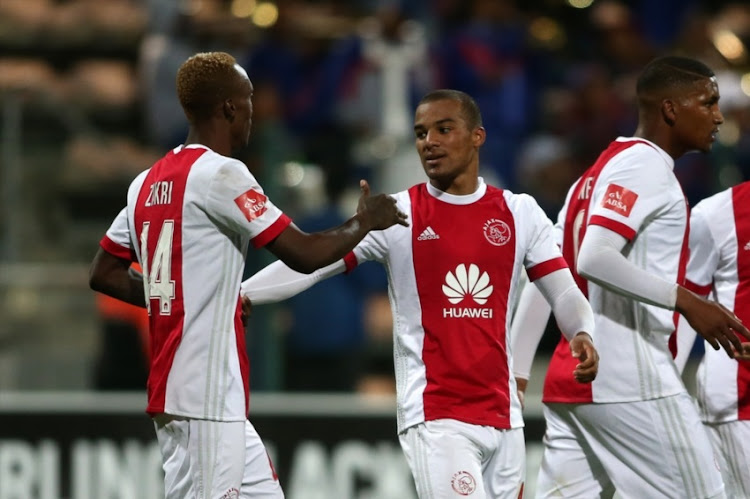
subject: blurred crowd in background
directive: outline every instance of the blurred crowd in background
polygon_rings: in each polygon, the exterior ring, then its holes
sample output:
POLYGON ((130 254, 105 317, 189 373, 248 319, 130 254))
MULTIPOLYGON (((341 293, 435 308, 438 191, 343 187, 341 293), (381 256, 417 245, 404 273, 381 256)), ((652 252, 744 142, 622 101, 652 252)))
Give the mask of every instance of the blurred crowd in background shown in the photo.
MULTIPOLYGON (((700 0, 95 0, 1 0, 0 5, 0 264, 57 263, 61 265, 87 264, 110 221, 124 204, 129 180, 183 140, 188 128, 174 92, 177 67, 196 51, 225 50, 237 58, 255 85, 253 131, 250 145, 238 154, 274 201, 304 230, 315 231, 341 222, 354 211, 360 178, 368 179, 375 191, 396 192, 424 179, 413 143, 412 112, 423 93, 436 88, 455 88, 471 94, 480 105, 488 137, 479 157, 488 183, 533 195, 553 221, 570 185, 614 137, 633 134, 635 126, 634 86, 637 73, 651 58, 668 53, 699 57, 717 72, 725 123, 711 155, 689 154, 677 162, 676 172, 691 204, 750 176, 750 5, 742 1, 700 0)), ((254 389, 392 392, 391 326, 385 276, 380 266, 366 264, 348 276, 337 276, 282 305, 255 307, 248 338, 254 389)), ((90 358, 86 388, 141 389, 145 384, 146 346, 141 313, 98 298, 98 336, 78 358, 90 358)), ((0 356, 24 341, 6 325, 0 332, 0 356)), ((6 274, 5 307, 20 311, 30 298, 17 298, 6 274)), ((247 275, 272 261, 268 252, 250 251, 247 275)), ((24 387, 23 375, 0 387, 24 387)))

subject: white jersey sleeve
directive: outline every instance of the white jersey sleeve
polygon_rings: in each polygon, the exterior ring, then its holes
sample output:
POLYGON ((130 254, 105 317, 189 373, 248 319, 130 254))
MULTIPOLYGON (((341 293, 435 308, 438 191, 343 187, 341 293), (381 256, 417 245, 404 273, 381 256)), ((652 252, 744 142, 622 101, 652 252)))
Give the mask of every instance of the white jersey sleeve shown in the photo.
POLYGON ((640 229, 647 221, 666 208, 665 203, 671 202, 671 198, 661 195, 671 187, 667 169, 653 167, 654 164, 663 161, 657 151, 651 146, 644 144, 638 144, 617 155, 611 162, 596 183, 596 187, 592 196, 589 225, 601 225, 616 232, 629 240, 633 239, 640 229))
MULTIPOLYGON (((393 250, 392 243, 389 238, 395 234, 400 233, 399 225, 395 225, 384 230, 374 231, 369 232, 364 238, 345 259, 347 263, 347 271, 351 271, 354 266, 369 261, 376 261, 384 264, 388 260, 389 250, 393 250), (357 261, 351 260, 352 255, 357 261)), ((400 211, 404 213, 411 213, 411 204, 408 191, 402 191, 391 195, 396 201, 397 206, 400 211)))
POLYGON ((290 220, 268 199, 260 185, 244 164, 236 160, 228 159, 219 166, 211 179, 207 193, 206 205, 210 216, 216 219, 219 225, 244 234, 248 234, 254 247, 262 247, 281 231, 264 232, 281 220, 285 222, 284 229, 290 220))
POLYGON ((528 234, 529 242, 524 259, 524 264, 530 281, 534 281, 539 278, 561 268, 567 268, 562 256, 559 246, 556 242, 556 235, 552 223, 530 195, 518 195, 525 214, 523 218, 524 222, 529 225, 528 230, 524 233, 528 234))
POLYGON ((100 245, 104 250, 111 254, 120 258, 135 260, 132 247, 127 213, 127 209, 123 208, 115 218, 106 233, 105 237, 101 240, 100 245))

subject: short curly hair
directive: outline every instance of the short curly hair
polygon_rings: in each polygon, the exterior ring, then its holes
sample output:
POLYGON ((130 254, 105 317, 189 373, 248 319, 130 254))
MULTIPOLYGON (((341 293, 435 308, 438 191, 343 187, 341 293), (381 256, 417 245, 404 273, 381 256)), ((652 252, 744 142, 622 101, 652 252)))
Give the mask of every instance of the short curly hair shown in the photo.
POLYGON ((418 105, 443 100, 452 100, 458 102, 461 106, 461 110, 464 118, 469 129, 472 130, 483 126, 481 113, 477 103, 469 94, 455 89, 437 89, 426 94, 420 101, 418 105))
POLYGON ((238 73, 235 67, 236 59, 228 53, 222 52, 206 52, 196 54, 187 59, 181 66, 177 72, 176 83, 178 98, 189 121, 203 120, 208 118, 218 104, 230 97, 237 89, 238 73))
POLYGON ((656 96, 663 96, 677 89, 692 85, 699 81, 715 76, 714 71, 705 64, 698 60, 679 56, 665 56, 654 59, 647 64, 637 80, 636 93, 641 101, 645 101, 656 96))

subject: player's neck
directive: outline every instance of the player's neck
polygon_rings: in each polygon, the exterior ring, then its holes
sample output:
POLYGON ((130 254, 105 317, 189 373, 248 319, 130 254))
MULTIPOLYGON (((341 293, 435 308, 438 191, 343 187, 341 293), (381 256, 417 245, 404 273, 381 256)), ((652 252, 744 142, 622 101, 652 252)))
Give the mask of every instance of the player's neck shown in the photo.
POLYGON ((203 145, 215 152, 222 155, 227 156, 231 156, 231 144, 227 134, 220 134, 215 132, 214 130, 191 126, 187 137, 185 141, 185 145, 192 144, 198 144, 203 145))
POLYGON ((453 195, 461 196, 466 195, 470 195, 476 192, 479 187, 479 181, 477 175, 473 176, 459 176, 447 182, 441 182, 440 179, 431 179, 430 184, 435 188, 443 192, 453 195))
POLYGON ((645 139, 653 143, 663 150, 674 159, 676 159, 683 155, 685 151, 679 151, 671 139, 671 128, 667 128, 656 126, 650 126, 646 124, 640 124, 634 134, 634 137, 645 139))

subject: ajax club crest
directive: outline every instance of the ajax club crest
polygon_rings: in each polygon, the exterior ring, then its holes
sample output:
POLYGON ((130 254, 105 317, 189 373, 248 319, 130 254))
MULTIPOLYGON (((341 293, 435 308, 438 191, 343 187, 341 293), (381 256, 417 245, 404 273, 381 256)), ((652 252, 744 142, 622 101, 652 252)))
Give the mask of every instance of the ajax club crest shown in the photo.
POLYGON ((496 246, 502 246, 509 242, 511 238, 511 230, 507 223, 501 220, 495 219, 494 218, 488 220, 483 227, 485 238, 492 244, 496 246))

